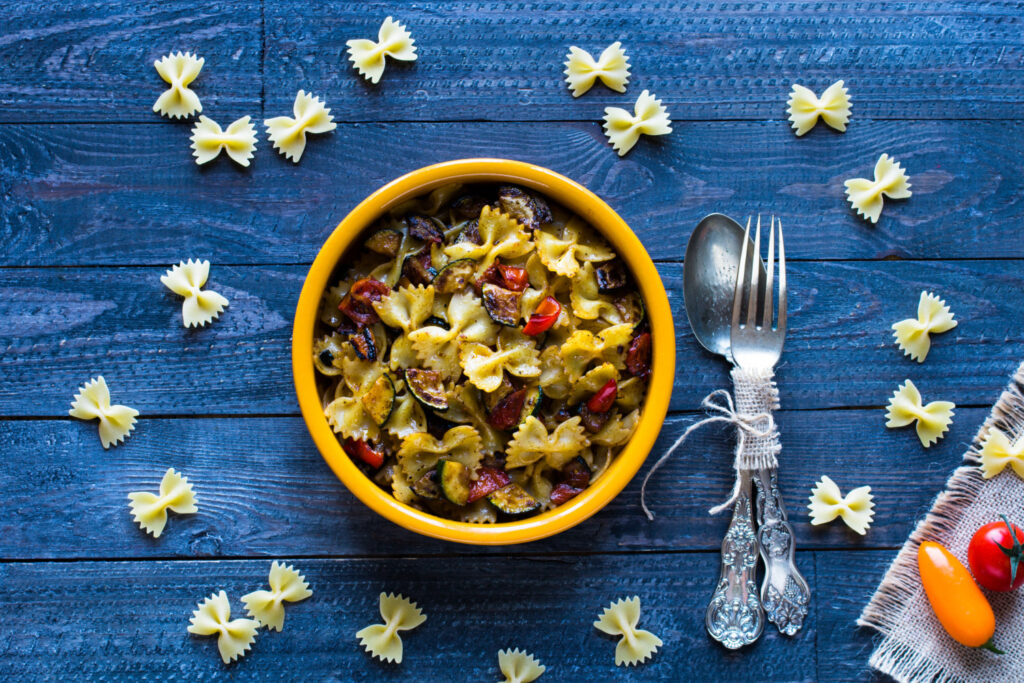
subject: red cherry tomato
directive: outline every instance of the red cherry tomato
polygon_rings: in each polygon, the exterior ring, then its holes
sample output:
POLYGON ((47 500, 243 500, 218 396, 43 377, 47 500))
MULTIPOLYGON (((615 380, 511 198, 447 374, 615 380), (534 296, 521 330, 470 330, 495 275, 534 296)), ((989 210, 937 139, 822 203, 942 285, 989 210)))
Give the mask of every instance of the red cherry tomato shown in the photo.
POLYGON ((587 403, 587 407, 591 412, 598 413, 604 413, 611 409, 617 396, 617 380, 611 379, 592 396, 587 403))
POLYGON ((981 527, 972 537, 968 550, 968 560, 972 573, 979 584, 990 590, 1003 592, 1013 590, 1024 584, 1024 532, 1001 515, 1002 521, 991 523, 981 527))
POLYGON ((495 406, 488 418, 489 424, 497 430, 508 430, 517 425, 520 419, 527 395, 527 389, 524 388, 510 393, 501 399, 495 406))
POLYGON ((561 505, 575 497, 583 491, 566 483, 558 483, 552 490, 549 497, 551 502, 556 505, 561 505))
POLYGON ((488 467, 481 467, 478 473, 478 478, 472 485, 467 502, 473 502, 495 491, 508 485, 511 481, 509 475, 504 471, 500 469, 488 467))
POLYGON ((523 330, 524 334, 532 336, 538 335, 548 330, 554 323, 557 319, 561 311, 561 306, 555 298, 549 296, 542 301, 530 318, 523 330))
POLYGON ((651 372, 651 336, 649 332, 644 332, 634 338, 627 351, 625 362, 630 373, 638 377, 645 377, 651 372))
POLYGON ((338 308, 355 323, 359 325, 368 325, 378 322, 379 318, 371 304, 381 300, 390 293, 390 289, 385 283, 369 278, 363 278, 355 282, 340 303, 338 308))
POLYGON ((363 461, 375 469, 380 468, 383 464, 384 458, 384 454, 383 450, 376 450, 365 441, 361 440, 346 439, 343 445, 344 449, 349 456, 363 461))
POLYGON ((524 291, 528 285, 528 276, 527 272, 524 268, 496 263, 484 271, 483 275, 476 281, 478 287, 488 283, 496 285, 508 290, 518 292, 524 291))

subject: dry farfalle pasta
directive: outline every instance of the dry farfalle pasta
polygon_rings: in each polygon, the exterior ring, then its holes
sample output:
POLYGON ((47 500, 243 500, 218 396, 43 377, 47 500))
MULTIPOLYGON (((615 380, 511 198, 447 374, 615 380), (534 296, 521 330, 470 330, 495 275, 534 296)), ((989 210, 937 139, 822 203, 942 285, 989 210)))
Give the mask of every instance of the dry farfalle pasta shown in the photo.
POLYGON ((402 61, 413 61, 417 59, 415 43, 407 29, 401 24, 388 16, 380 26, 377 42, 366 39, 355 39, 347 41, 349 57, 354 66, 362 76, 373 83, 378 83, 385 70, 385 56, 402 61))
POLYGON ((634 147, 641 134, 652 136, 665 135, 672 132, 671 124, 666 107, 645 89, 638 98, 634 106, 634 111, 631 115, 627 110, 615 107, 605 108, 604 127, 607 138, 619 156, 623 156, 634 147))
POLYGON ((594 625, 598 630, 613 636, 622 636, 615 650, 615 664, 628 666, 642 663, 652 656, 663 643, 658 637, 647 631, 636 628, 642 611, 638 595, 631 598, 618 600, 605 609, 594 625))
POLYGON ((1006 433, 995 427, 990 427, 982 446, 980 454, 981 465, 984 479, 990 479, 1003 471, 1009 465, 1016 475, 1024 479, 1024 438, 1019 438, 1012 442, 1006 433))
POLYGON ((560 469, 588 445, 588 440, 584 429, 578 416, 562 422, 550 433, 539 419, 530 415, 521 425, 515 433, 508 447, 506 465, 513 468, 526 466, 543 459, 549 467, 560 469))
POLYGON ((905 319, 892 325, 896 342, 905 354, 918 362, 923 363, 930 349, 930 334, 947 332, 957 326, 949 307, 938 297, 931 292, 922 291, 920 297, 916 318, 905 319))
POLYGON ((163 92, 153 105, 153 111, 171 118, 183 118, 202 111, 202 106, 198 97, 188 86, 199 75, 205 60, 191 53, 180 52, 169 54, 154 62, 154 66, 162 79, 169 84, 170 88, 163 92))
POLYGON ((848 200, 853 208, 870 222, 877 223, 884 204, 883 196, 893 199, 903 199, 911 196, 909 179, 904 169, 887 154, 882 154, 876 163, 873 180, 858 178, 845 181, 846 193, 848 200))
POLYGON ((547 670, 533 655, 517 648, 513 650, 498 650, 498 662, 500 671, 506 677, 500 683, 530 683, 538 678, 547 670))
POLYGON ((255 125, 251 123, 250 116, 245 116, 234 121, 224 131, 216 121, 202 115, 192 129, 191 146, 197 164, 201 165, 213 160, 224 150, 233 161, 244 167, 248 167, 255 151, 257 138, 255 125))
POLYGON ((850 100, 843 81, 839 80, 826 89, 819 99, 812 90, 794 83, 788 102, 789 119, 798 136, 802 136, 814 127, 820 117, 829 126, 844 133, 850 114, 850 100))
POLYGON ((226 592, 222 590, 201 602, 193 613, 187 632, 198 635, 218 635, 218 649, 223 662, 227 664, 245 654, 250 648, 256 637, 259 624, 256 620, 244 618, 231 619, 231 609, 226 592))
POLYGON ((198 510, 192 485, 187 478, 176 472, 173 468, 169 468, 162 477, 158 494, 147 492, 130 492, 128 496, 131 512, 136 523, 146 532, 156 538, 160 537, 166 524, 169 510, 179 514, 195 514, 198 510))
POLYGON ((852 490, 844 497, 838 486, 828 476, 822 476, 811 492, 809 507, 812 525, 822 525, 840 517, 848 527, 860 535, 864 535, 872 522, 874 505, 870 486, 863 486, 852 490))
POLYGON ((889 402, 886 426, 890 428, 904 427, 916 421, 916 432, 923 446, 928 447, 941 439, 951 424, 954 413, 955 404, 947 401, 933 401, 924 406, 920 392, 909 378, 895 392, 889 402))
POLYGON ((267 133, 273 145, 282 155, 296 163, 301 159, 306 145, 306 135, 310 133, 319 134, 331 131, 336 128, 333 117, 323 101, 316 97, 301 90, 297 93, 293 106, 293 117, 281 116, 264 120, 267 133))
POLYGON ((399 632, 415 628, 425 621, 426 617, 416 605, 402 595, 386 594, 382 592, 379 598, 379 610, 384 623, 369 626, 357 632, 356 636, 365 650, 373 656, 382 660, 401 664, 403 656, 403 644, 399 632))
POLYGON ((578 97, 586 93, 599 78, 607 87, 620 93, 625 92, 630 73, 628 57, 618 41, 606 47, 596 61, 589 52, 575 46, 570 46, 565 65, 566 82, 574 97, 578 97))
POLYGON ((228 300, 217 292, 202 289, 208 278, 210 265, 210 261, 190 259, 186 262, 181 262, 167 271, 160 279, 167 288, 184 298, 182 309, 184 327, 197 327, 204 326, 219 316, 223 309, 228 306, 228 300))
POLYGON ((70 416, 84 420, 98 419, 100 440, 104 449, 123 441, 134 428, 139 411, 123 405, 111 405, 109 389, 103 377, 98 376, 83 385, 75 395, 69 411, 70 416))
POLYGON ((304 577, 293 567, 274 561, 271 566, 268 579, 270 590, 258 590, 242 596, 241 600, 245 604, 248 615, 269 629, 282 631, 285 615, 283 602, 296 602, 304 600, 313 595, 304 577))

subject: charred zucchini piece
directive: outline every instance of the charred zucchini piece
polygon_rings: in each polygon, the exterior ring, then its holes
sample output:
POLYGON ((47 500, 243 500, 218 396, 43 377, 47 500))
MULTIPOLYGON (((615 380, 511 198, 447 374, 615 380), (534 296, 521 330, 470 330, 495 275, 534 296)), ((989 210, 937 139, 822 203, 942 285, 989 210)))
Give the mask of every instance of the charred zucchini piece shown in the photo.
POLYGON ((511 327, 517 326, 520 319, 520 306, 521 292, 512 291, 491 283, 483 284, 481 289, 484 306, 491 319, 500 324, 511 327))
POLYGON ((423 326, 435 326, 447 331, 450 330, 450 326, 448 322, 444 319, 440 317, 436 316, 432 316, 423 321, 423 326))
POLYGON ((484 207, 488 205, 488 201, 482 196, 471 194, 467 194, 460 197, 454 201, 451 207, 452 211, 456 217, 463 219, 475 219, 479 217, 484 207))
POLYGON ((365 245, 366 248, 378 254, 391 258, 395 257, 398 253, 402 242, 402 234, 398 230, 390 229, 381 229, 374 233, 366 240, 365 245))
POLYGON ((396 394, 395 384, 389 374, 385 373, 375 381, 367 391, 360 398, 365 410, 372 420, 379 426, 383 426, 389 418, 393 410, 396 394))
POLYGON ((477 266, 476 260, 466 258, 453 261, 449 263, 438 273, 433 282, 436 292, 440 294, 453 294, 470 285, 474 276, 477 266))
POLYGON ((624 266, 618 258, 612 260, 599 265, 595 269, 596 281, 600 292, 610 292, 618 290, 626 286, 628 282, 628 275, 624 266))
POLYGON ((418 480, 413 483, 411 487, 415 493, 424 498, 433 499, 440 497, 440 489, 437 483, 437 478, 438 470, 432 468, 418 480))
POLYGON ((449 407, 446 391, 440 373, 433 371, 410 368, 405 371, 406 383, 414 397, 426 407, 436 411, 445 411, 449 407))
POLYGON ((488 499, 499 511, 510 515, 522 515, 538 509, 540 503, 517 484, 512 483, 488 495, 488 499))
POLYGON ((405 219, 409 230, 409 235, 423 241, 427 242, 442 243, 444 239, 443 234, 436 224, 429 218, 421 216, 410 216, 405 219))
POLYGON ((543 390, 539 386, 526 388, 526 397, 524 401, 519 420, 520 424, 525 421, 527 417, 536 416, 539 412, 543 397, 543 390))
POLYGON ((437 477, 443 497, 452 503, 461 506, 467 504, 472 486, 471 475, 469 468, 459 462, 452 460, 442 460, 438 462, 437 477))
POLYGON ((547 223, 552 222, 552 214, 550 208, 544 200, 530 194, 515 186, 502 186, 498 192, 498 199, 501 210, 515 218, 528 230, 534 230, 547 223))
POLYGON ((403 262, 402 273, 414 285, 427 285, 431 283, 437 275, 437 271, 432 265, 432 259, 430 247, 429 244, 418 252, 408 255, 403 262))
POLYGON ((622 317, 624 322, 632 324, 635 330, 642 325, 646 317, 646 309, 642 298, 638 292, 631 292, 615 300, 613 304, 622 317))
POLYGON ((363 360, 375 361, 377 357, 377 351, 375 342, 372 333, 368 327, 363 327, 358 332, 354 333, 349 336, 349 341, 353 346, 358 357, 363 360))

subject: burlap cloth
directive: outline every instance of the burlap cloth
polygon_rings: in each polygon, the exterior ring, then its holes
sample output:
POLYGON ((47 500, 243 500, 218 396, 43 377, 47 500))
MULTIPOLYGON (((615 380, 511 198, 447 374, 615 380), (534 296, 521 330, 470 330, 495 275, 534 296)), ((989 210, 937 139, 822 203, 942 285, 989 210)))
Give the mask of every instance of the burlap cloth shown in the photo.
POLYGON ((871 666, 899 681, 957 682, 961 681, 1024 682, 1024 589, 1007 593, 986 592, 996 615, 997 627, 993 642, 1007 654, 999 656, 983 650, 964 647, 951 639, 937 620, 920 585, 917 562, 918 544, 924 540, 935 540, 946 546, 966 565, 967 548, 972 535, 980 526, 999 519, 999 513, 1004 513, 1019 524, 1024 510, 1024 481, 1008 468, 990 480, 983 479, 978 463, 981 444, 991 426, 999 427, 1012 441, 1024 434, 1024 367, 1022 363, 963 458, 966 464, 955 471, 925 519, 920 522, 900 551, 857 623, 877 630, 884 636, 869 659, 871 666))

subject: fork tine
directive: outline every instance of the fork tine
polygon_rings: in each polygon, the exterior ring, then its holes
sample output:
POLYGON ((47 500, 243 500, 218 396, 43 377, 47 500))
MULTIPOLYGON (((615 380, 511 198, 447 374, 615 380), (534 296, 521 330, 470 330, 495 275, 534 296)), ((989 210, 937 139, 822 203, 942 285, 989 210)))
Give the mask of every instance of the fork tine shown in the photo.
POLYGON ((773 320, 773 294, 774 260, 775 224, 775 217, 772 215, 769 235, 768 256, 767 254, 766 271, 765 300, 761 325, 765 329, 771 329, 773 320))
POLYGON ((742 302, 744 274, 751 219, 749 216, 742 245, 740 258, 737 267, 737 277, 734 292, 734 298, 731 323, 733 331, 737 329, 739 325, 742 302))
POLYGON ((751 260, 751 268, 750 287, 748 299, 747 326, 754 327, 757 321, 758 295, 758 291, 760 264, 760 244, 761 218, 758 214, 754 245, 754 249, 751 260))
POLYGON ((787 292, 784 245, 782 227, 780 218, 778 226, 779 256, 779 302, 778 321, 777 328, 781 334, 785 335, 786 325, 787 299, 787 292))

